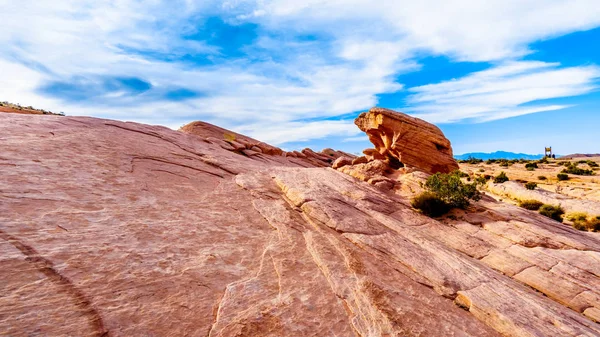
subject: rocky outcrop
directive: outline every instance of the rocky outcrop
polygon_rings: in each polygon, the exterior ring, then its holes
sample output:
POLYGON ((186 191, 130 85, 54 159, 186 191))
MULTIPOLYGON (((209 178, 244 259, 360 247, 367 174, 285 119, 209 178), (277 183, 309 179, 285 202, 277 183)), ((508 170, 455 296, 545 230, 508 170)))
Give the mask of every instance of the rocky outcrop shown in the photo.
POLYGON ((459 164, 454 160, 450 142, 443 134, 441 130, 434 125, 417 118, 409 116, 405 114, 382 108, 374 108, 359 115, 355 120, 355 124, 368 135, 371 142, 375 145, 375 149, 368 149, 363 152, 369 160, 386 160, 392 168, 399 168, 403 164, 415 167, 427 173, 434 173, 438 172, 447 173, 457 169, 459 164))
POLYGON ((577 231, 533 212, 485 198, 473 206, 473 210, 454 212, 454 219, 433 220, 410 209, 408 199, 329 168, 311 167, 299 157, 264 154, 245 155, 230 142, 179 132, 162 127, 89 118, 0 114, 0 335, 183 336, 600 336, 600 264, 600 234, 577 231))
POLYGON ((197 121, 188 124, 180 128, 180 131, 197 136, 208 142, 219 145, 223 149, 247 156, 258 156, 257 158, 269 161, 282 162, 288 161, 300 166, 309 167, 329 167, 338 157, 345 156, 353 159, 355 156, 342 151, 338 151, 328 148, 320 152, 315 152, 307 147, 301 151, 296 151, 286 152, 279 148, 229 130, 205 122, 197 121), (287 160, 276 157, 284 157, 288 158, 287 160))

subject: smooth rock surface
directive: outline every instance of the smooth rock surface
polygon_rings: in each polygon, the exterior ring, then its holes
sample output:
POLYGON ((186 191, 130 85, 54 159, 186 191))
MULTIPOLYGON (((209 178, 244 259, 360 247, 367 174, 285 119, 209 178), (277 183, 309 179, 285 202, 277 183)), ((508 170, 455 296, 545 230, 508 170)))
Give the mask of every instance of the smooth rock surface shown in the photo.
POLYGON ((407 188, 392 190, 381 189, 330 168, 317 167, 298 157, 266 154, 260 151, 250 157, 215 140, 162 127, 82 117, 33 116, 0 113, 0 335, 21 336, 89 335, 93 336, 600 336, 599 314, 600 240, 599 234, 580 232, 536 214, 485 197, 468 211, 456 212, 456 219, 433 220, 410 209, 408 198, 394 192, 409 190, 418 175, 407 178, 407 188))

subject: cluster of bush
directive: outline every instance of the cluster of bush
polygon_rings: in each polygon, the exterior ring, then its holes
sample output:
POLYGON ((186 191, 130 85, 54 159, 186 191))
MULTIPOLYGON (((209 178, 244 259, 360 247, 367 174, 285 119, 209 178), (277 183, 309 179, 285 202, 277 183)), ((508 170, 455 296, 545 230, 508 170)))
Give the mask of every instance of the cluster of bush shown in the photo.
POLYGON ((478 164, 483 162, 483 160, 481 159, 476 158, 472 157, 468 157, 467 159, 462 160, 458 160, 458 163, 474 164, 478 164))
POLYGON ((538 211, 541 214, 557 221, 562 222, 562 216, 564 213, 564 211, 560 205, 556 206, 548 204, 545 204, 539 201, 535 200, 523 200, 519 202, 519 206, 528 210, 538 211))
POLYGON ((571 213, 566 215, 566 219, 572 222, 574 228, 579 230, 596 232, 600 231, 600 216, 592 217, 591 218, 585 213, 571 213))
POLYGON ((538 166, 536 162, 530 162, 525 164, 525 167, 528 171, 532 171, 539 167, 538 166))
MULTIPOLYGON (((542 215, 557 221, 563 222, 564 209, 559 205, 557 206, 543 203, 536 200, 523 200, 519 202, 519 206, 528 210, 537 211, 542 215)), ((568 213, 564 218, 572 222, 575 229, 586 231, 600 232, 600 216, 590 217, 585 213, 568 213)))
POLYGON ((447 174, 437 173, 429 177, 424 185, 426 191, 413 198, 411 202, 412 206, 428 216, 435 217, 443 215, 453 208, 467 208, 472 200, 476 201, 481 199, 481 193, 477 188, 478 182, 468 183, 464 183, 460 177, 465 174, 459 170, 447 174))
POLYGON ((567 174, 583 175, 594 175, 594 171, 590 169, 583 169, 578 167, 578 163, 567 162, 567 164, 565 164, 565 168, 560 172, 563 173, 567 174))

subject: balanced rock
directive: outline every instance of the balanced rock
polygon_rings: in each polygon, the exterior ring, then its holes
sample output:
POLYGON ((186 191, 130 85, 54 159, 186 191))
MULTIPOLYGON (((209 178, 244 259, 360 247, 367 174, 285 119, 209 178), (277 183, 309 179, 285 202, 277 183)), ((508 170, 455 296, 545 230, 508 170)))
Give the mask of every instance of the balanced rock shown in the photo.
POLYGON ((381 108, 374 108, 359 115, 355 120, 355 124, 368 135, 371 142, 375 145, 375 149, 368 149, 364 152, 368 158, 377 159, 386 158, 392 168, 398 168, 405 164, 415 167, 427 173, 435 173, 439 172, 446 173, 458 169, 458 163, 454 160, 450 142, 438 127, 423 120, 390 110, 381 108))

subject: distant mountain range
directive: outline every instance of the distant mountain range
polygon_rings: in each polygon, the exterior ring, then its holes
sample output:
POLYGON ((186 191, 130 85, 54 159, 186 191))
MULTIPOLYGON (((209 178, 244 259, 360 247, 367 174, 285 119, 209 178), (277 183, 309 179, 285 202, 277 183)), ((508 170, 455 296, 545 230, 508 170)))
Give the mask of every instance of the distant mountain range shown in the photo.
POLYGON ((600 157, 600 154, 583 154, 578 153, 574 154, 566 155, 559 158, 565 159, 584 158, 596 157, 600 157))
POLYGON ((520 159, 535 160, 543 158, 545 156, 542 154, 538 154, 534 155, 530 154, 518 153, 501 151, 497 151, 492 153, 481 153, 477 152, 471 153, 467 153, 459 155, 455 155, 454 158, 458 160, 465 160, 471 158, 475 158, 484 160, 491 159, 520 159))

